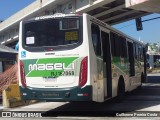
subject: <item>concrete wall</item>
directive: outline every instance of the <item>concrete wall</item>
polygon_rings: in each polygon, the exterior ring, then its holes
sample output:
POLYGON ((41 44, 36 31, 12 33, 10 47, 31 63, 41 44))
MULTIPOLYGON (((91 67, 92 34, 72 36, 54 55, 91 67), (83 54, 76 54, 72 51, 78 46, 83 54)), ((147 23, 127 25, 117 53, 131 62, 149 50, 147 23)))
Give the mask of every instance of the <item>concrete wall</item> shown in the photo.
POLYGON ((3 43, 7 43, 14 42, 12 41, 18 40, 19 26, 19 22, 22 20, 27 19, 31 17, 34 17, 42 14, 39 14, 43 12, 39 11, 42 7, 43 6, 44 6, 51 3, 52 2, 56 1, 54 0, 37 0, 31 4, 18 12, 10 17, 4 21, 0 23, 0 43, 5 44, 3 43))
POLYGON ((159 8, 160 4, 160 0, 125 0, 126 6, 127 8, 131 8, 132 9, 144 11, 156 13, 160 13, 160 9, 159 8))
POLYGON ((13 25, 17 24, 17 22, 18 22, 27 16, 32 13, 37 9, 41 6, 40 5, 39 0, 38 0, 34 2, 25 8, 21 10, 4 21, 0 24, 0 31, 3 32, 1 31, 6 30, 4 29, 10 26, 11 27, 13 25))
MULTIPOLYGON (((101 8, 104 5, 109 4, 112 2, 117 1, 115 0, 37 0, 25 8, 13 15, 9 18, 1 23, 0 24, 0 44, 4 44, 7 45, 12 42, 17 41, 18 41, 18 36, 19 30, 18 32, 19 27, 19 23, 21 20, 28 19, 33 17, 46 15, 53 14, 57 12, 66 13, 80 13, 80 14, 85 12, 86 13, 97 8, 101 8)), ((122 9, 122 5, 120 8, 119 6, 109 10, 107 14, 107 11, 103 11, 101 15, 98 16, 103 16, 103 15, 108 14, 111 12, 119 10, 117 9, 122 9)), ((117 17, 109 18, 107 19, 111 20, 116 19, 120 17, 126 16, 126 14, 123 14, 123 16, 121 15, 117 15, 117 17)), ((135 11, 131 11, 127 12, 127 16, 129 14, 133 14, 135 11)), ((96 13, 99 14, 101 13, 96 13)), ((124 0, 120 0, 122 1, 124 0)), ((95 17, 97 17, 96 15, 95 17)), ((106 22, 105 20, 104 22, 106 22)))

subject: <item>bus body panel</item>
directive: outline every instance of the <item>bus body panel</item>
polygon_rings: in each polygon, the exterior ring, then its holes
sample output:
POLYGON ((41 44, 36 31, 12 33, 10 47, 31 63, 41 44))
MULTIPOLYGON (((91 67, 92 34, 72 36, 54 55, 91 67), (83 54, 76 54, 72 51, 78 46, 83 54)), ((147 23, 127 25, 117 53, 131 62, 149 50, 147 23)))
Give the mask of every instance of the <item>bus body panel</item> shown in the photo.
MULTIPOLYGON (((118 58, 118 59, 112 56, 112 92, 112 97, 113 97, 117 96, 118 84, 120 76, 121 76, 124 78, 125 86, 125 92, 130 91, 136 88, 141 85, 141 74, 144 73, 144 68, 143 70, 144 65, 144 61, 135 60, 135 76, 129 76, 129 70, 127 72, 126 70, 129 69, 129 64, 128 58, 118 58), (124 72, 123 68, 125 66, 125 70, 124 72), (115 61, 118 60, 117 62, 115 61)), ((98 78, 100 75, 98 70, 99 70, 98 66, 100 66, 104 63, 103 62, 101 63, 97 61, 98 57, 95 54, 94 47, 93 49, 93 44, 90 39, 89 41, 90 43, 89 42, 90 48, 89 47, 90 54, 89 52, 91 59, 92 59, 90 68, 91 70, 91 79, 93 87, 93 100, 100 102, 104 101, 104 96, 108 94, 105 94, 105 91, 107 91, 107 86, 105 86, 105 82, 107 81, 104 74, 100 74, 103 76, 103 80, 102 85, 103 87, 100 87, 100 83, 98 78), (100 93, 101 88, 103 92, 100 93), (95 65, 95 66, 92 65, 96 64, 95 65), (103 99, 100 98, 102 97, 103 99), (98 94, 99 93, 101 94, 98 94)), ((105 27, 104 27, 100 25, 102 23, 97 23, 98 19, 97 21, 95 20, 96 21, 95 24, 98 24, 101 31, 105 31, 109 30, 110 31, 114 31, 115 33, 114 29, 111 28, 106 25, 105 27)), ((89 28, 91 28, 91 24, 90 20, 93 18, 91 16, 89 19, 89 28)), ((127 38, 125 42, 130 41, 133 45, 133 41, 127 38)), ((91 39, 92 39, 91 34, 90 32, 89 34, 90 38, 91 39)), ((104 67, 103 70, 104 71, 105 71, 104 67)), ((88 30, 91 31, 91 29, 88 30)), ((138 44, 140 44, 139 42, 138 44)), ((105 66, 104 64, 103 66, 105 66)))
POLYGON ((103 84, 104 86, 103 80, 104 82, 103 78, 104 80, 103 75, 103 60, 102 58, 98 58, 95 53, 92 40, 91 25, 94 22, 91 22, 92 17, 91 16, 87 16, 88 27, 89 47, 89 52, 90 64, 89 68, 90 70, 89 77, 90 75, 90 80, 92 87, 92 97, 93 101, 99 102, 103 102, 104 100, 104 88, 103 84))
MULTIPOLYGON (((88 56, 85 54, 78 54, 78 50, 79 51, 82 49, 86 49, 82 47, 81 48, 77 48, 75 49, 75 53, 72 52, 71 57, 64 57, 62 56, 66 54, 71 52, 69 51, 70 50, 63 52, 56 53, 58 52, 52 52, 56 55, 52 56, 45 55, 45 52, 43 53, 44 55, 43 57, 42 53, 30 53, 26 51, 27 57, 28 55, 27 60, 20 59, 23 63, 25 67, 24 66, 26 77, 26 82, 27 86, 31 87, 46 88, 44 87, 62 88, 66 87, 77 86, 78 84, 79 75, 80 65, 81 62, 84 57, 79 57, 82 56, 88 56), (57 77, 55 78, 53 77, 54 73, 57 77), (39 59, 38 56, 41 56, 42 59, 39 59), (62 74, 64 75, 58 75, 62 73, 62 74), (48 56, 47 57, 47 58, 44 57, 48 56), (34 57, 31 56, 33 55, 34 57), (30 59, 33 58, 35 59, 30 59), (71 72, 73 71, 74 73, 71 72), (36 57, 37 55, 37 59, 36 57), (65 72, 63 73, 61 72, 65 72), (65 83, 64 81, 65 79, 65 83)), ((24 52, 23 49, 22 51, 24 52)))
POLYGON ((93 86, 92 91, 92 97, 93 101, 97 101, 98 100, 97 93, 97 80, 96 75, 97 71, 97 67, 96 64, 97 66, 95 59, 96 59, 96 55, 95 57, 92 43, 91 38, 92 40, 91 33, 91 26, 90 17, 88 16, 86 16, 87 25, 88 33, 88 38, 89 52, 89 61, 90 65, 89 68, 90 72, 89 70, 90 84, 93 86))
MULTIPOLYGON (((21 94, 23 99, 31 99, 53 101, 91 101, 102 102, 118 95, 118 84, 121 76, 124 80, 125 92, 131 91, 141 85, 141 76, 144 71, 144 67, 145 63, 142 59, 136 58, 136 54, 133 52, 136 47, 134 47, 134 44, 138 45, 142 47, 143 44, 130 38, 122 33, 112 28, 106 24, 102 22, 91 16, 84 13, 83 15, 83 24, 80 24, 83 32, 81 40, 82 40, 82 43, 70 49, 58 50, 54 50, 46 51, 34 52, 24 48, 22 44, 23 36, 22 38, 25 21, 20 23, 20 31, 19 35, 20 40, 19 45, 19 63, 18 63, 20 67, 19 72, 19 82, 21 94), (112 52, 112 42, 111 33, 115 33, 117 35, 125 38, 126 46, 125 44, 126 49, 127 57, 118 56, 114 56, 112 52), (92 25, 96 25, 99 31, 99 39, 101 43, 101 53, 99 56, 95 51, 94 38, 92 25), (109 53, 106 52, 103 45, 104 39, 102 41, 103 33, 109 36, 107 38, 110 49, 109 53), (133 67, 129 58, 130 54, 129 51, 132 51, 135 67, 134 65, 135 74, 131 74, 133 67), (105 61, 104 57, 105 51, 111 59, 110 70, 109 68, 107 61, 105 61), (86 82, 81 87, 80 82, 85 77, 87 78, 86 82), (23 75, 25 75, 25 82, 23 79, 23 75), (132 46, 133 50, 129 47, 132 46), (23 85, 26 84, 26 86, 23 85)), ((70 32, 67 31, 65 37, 76 35, 70 32)), ((28 43, 33 42, 32 37, 30 42, 29 40, 28 43)), ((139 48, 137 52, 140 52, 139 48)), ((58 20, 56 17, 54 19, 58 20)), ((61 24, 60 27, 63 28, 61 24)))
MULTIPOLYGON (((23 87, 22 82, 20 77, 20 88, 22 96, 25 99, 41 99, 45 100, 45 99, 53 101, 55 100, 66 101, 73 101, 92 100, 92 86, 90 86, 90 76, 88 75, 87 76, 87 81, 83 87, 80 87, 79 84, 80 69, 83 59, 86 58, 88 63, 87 66, 87 75, 89 70, 89 58, 90 60, 88 53, 88 37, 85 36, 88 31, 87 26, 85 27, 84 25, 83 30, 83 38, 82 36, 83 42, 78 47, 68 50, 55 51, 39 52, 32 52, 28 51, 22 47, 22 37, 19 38, 21 42, 18 44, 20 45, 19 49, 19 65, 20 67, 20 63, 24 65, 24 69, 26 82, 27 87, 23 87), (67 73, 66 71, 71 71, 71 73, 67 73), (57 76, 52 76, 54 74, 57 76), (84 51, 86 52, 82 52, 82 50, 84 51), (72 71, 74 72, 72 75, 72 71), (68 96, 65 94, 69 94, 68 96)), ((83 18, 83 23, 86 24, 86 19, 85 14, 83 18)), ((22 31, 23 21, 21 23, 20 31, 22 31)), ((22 32, 20 34, 20 35, 21 37, 22 32)), ((20 74, 18 75, 21 76, 20 74)), ((19 72, 20 73, 20 69, 19 72)))

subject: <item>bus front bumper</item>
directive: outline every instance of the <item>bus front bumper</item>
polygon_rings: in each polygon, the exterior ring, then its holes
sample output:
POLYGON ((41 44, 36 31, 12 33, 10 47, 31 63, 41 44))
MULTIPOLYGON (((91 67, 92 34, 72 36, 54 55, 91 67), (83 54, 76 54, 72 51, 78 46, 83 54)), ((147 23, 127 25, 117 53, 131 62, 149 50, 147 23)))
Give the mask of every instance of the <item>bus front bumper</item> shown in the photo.
POLYGON ((63 101, 61 102, 66 101, 92 101, 92 86, 86 86, 83 88, 78 87, 66 88, 55 88, 57 89, 49 88, 33 88, 25 87, 27 88, 20 87, 20 91, 21 93, 22 99, 27 100, 38 100, 55 101, 63 101))

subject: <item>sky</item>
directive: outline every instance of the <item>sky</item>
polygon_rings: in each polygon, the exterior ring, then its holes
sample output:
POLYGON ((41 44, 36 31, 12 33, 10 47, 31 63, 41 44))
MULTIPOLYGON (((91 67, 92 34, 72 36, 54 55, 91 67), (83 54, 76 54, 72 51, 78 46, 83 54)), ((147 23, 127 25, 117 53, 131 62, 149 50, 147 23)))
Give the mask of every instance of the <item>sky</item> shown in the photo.
POLYGON ((22 9, 30 4, 36 0, 0 0, 0 20, 4 20, 12 15, 22 9))
MULTIPOLYGON (((142 22, 143 30, 139 31, 137 31, 136 26, 135 20, 136 19, 132 20, 116 25, 112 26, 117 29, 134 38, 138 40, 139 40, 139 39, 145 43, 155 43, 159 42, 160 44, 160 18, 158 19, 157 19, 145 22, 142 22)), ((145 16, 142 17, 142 21, 145 20, 153 18, 160 17, 160 14, 153 14, 145 16)))
MULTIPOLYGON (((119 24, 117 25, 112 26, 117 29, 134 38, 139 40, 139 39, 145 43, 155 43, 160 42, 160 19, 150 21, 141 23, 143 24, 143 30, 139 31, 136 30, 136 27, 135 20, 131 20, 124 23, 119 24)), ((6 19, 15 13, 22 9, 30 4, 36 0, 0 0, 0 20, 4 20, 6 19)), ((151 14, 153 15, 149 15, 142 17, 142 20, 146 20, 151 18, 160 17, 160 14, 151 14)))

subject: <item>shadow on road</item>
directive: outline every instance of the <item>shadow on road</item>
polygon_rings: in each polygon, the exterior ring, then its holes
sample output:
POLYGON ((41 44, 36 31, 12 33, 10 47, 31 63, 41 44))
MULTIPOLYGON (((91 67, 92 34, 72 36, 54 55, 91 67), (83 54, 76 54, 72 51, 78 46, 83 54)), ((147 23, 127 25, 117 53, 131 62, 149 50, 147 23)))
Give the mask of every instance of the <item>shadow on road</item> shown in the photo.
MULTIPOLYGON (((142 110, 142 111, 146 110, 147 111, 149 109, 145 109, 150 107, 160 105, 160 84, 157 83, 160 81, 160 76, 149 76, 148 81, 149 79, 149 83, 144 83, 141 88, 139 88, 129 93, 127 93, 122 102, 120 102, 115 99, 110 100, 103 103, 89 102, 74 102, 68 103, 46 112, 41 115, 46 116, 81 116, 115 116, 117 112, 118 113, 125 113, 137 111, 142 110)), ((155 111, 151 109, 150 111, 155 111)), ((159 110, 160 110, 160 106, 159 106, 159 110)))
POLYGON ((73 102, 72 104, 72 102, 59 107, 46 112, 47 113, 42 114, 42 116, 51 116, 49 117, 54 116, 115 116, 115 115, 118 111, 119 110, 115 111, 111 110, 106 110, 106 108, 111 108, 113 104, 116 104, 115 101, 108 101, 103 103, 87 102, 73 102))

